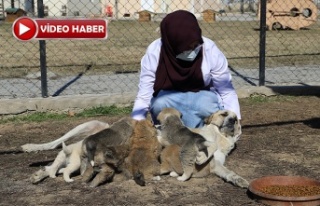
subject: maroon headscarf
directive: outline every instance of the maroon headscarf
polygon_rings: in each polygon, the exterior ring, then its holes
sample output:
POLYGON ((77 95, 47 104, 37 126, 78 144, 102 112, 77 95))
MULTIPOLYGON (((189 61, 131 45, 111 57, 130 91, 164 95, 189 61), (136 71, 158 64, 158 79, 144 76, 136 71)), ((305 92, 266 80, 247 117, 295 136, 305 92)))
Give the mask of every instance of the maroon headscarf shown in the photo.
POLYGON ((202 58, 202 48, 200 51, 195 60, 191 62, 184 61, 176 58, 177 55, 185 51, 192 50, 198 45, 203 43, 201 32, 197 19, 192 13, 184 10, 178 10, 167 15, 162 21, 160 25, 161 37, 162 44, 161 48, 159 61, 154 86, 154 92, 153 96, 156 96, 160 90, 176 90, 184 92, 191 91, 195 92, 204 89, 204 83, 201 70, 202 58))

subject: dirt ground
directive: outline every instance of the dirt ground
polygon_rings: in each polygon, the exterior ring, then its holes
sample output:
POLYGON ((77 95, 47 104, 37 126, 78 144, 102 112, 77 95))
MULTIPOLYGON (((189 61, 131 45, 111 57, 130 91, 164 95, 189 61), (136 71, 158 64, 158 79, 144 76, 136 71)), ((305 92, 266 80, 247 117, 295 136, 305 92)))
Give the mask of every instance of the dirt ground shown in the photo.
MULTIPOLYGON (((114 181, 92 189, 80 181, 82 176, 76 175, 74 183, 66 183, 60 175, 56 179, 49 178, 36 185, 30 183, 29 178, 31 174, 54 159, 60 149, 48 151, 25 153, 11 152, 14 148, 27 143, 38 143, 51 141, 61 136, 76 125, 92 119, 98 119, 111 123, 120 118, 119 116, 114 117, 80 118, 71 118, 61 121, 52 121, 37 123, 9 123, 0 125, 0 205, 201 205, 236 206, 240 205, 251 206, 262 206, 250 197, 246 189, 237 188, 214 175, 204 178, 192 178, 186 182, 180 182, 173 178, 163 175, 162 180, 148 183, 143 187, 136 185, 132 180, 124 181, 114 181)), ((311 96, 312 97, 291 97, 271 98, 266 101, 250 101, 246 99, 241 99, 243 135, 238 142, 236 149, 227 157, 226 166, 245 178, 249 181, 267 175, 299 175, 319 179, 320 163, 320 120, 319 97, 311 96)))

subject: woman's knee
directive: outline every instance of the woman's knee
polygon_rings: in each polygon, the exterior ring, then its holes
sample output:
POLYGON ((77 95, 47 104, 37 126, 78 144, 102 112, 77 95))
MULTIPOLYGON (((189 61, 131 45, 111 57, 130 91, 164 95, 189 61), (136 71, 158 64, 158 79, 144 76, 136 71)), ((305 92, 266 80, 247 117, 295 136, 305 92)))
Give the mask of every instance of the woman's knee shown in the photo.
POLYGON ((161 97, 157 98, 152 99, 151 104, 151 105, 150 109, 152 113, 156 113, 157 114, 161 112, 161 110, 165 108, 170 107, 170 106, 166 100, 165 98, 161 97))
POLYGON ((167 100, 165 99, 167 98, 160 97, 156 97, 158 98, 153 98, 151 101, 150 110, 151 116, 154 123, 157 124, 159 123, 156 118, 157 118, 158 114, 165 108, 171 107, 171 106, 167 100))

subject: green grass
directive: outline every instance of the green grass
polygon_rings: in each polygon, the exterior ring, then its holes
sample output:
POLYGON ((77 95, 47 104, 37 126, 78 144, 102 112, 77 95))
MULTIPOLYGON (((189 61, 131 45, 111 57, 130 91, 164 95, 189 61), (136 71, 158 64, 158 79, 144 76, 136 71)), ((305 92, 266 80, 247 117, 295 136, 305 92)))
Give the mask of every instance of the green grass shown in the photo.
POLYGON ((64 114, 59 113, 41 112, 37 112, 28 114, 18 115, 10 117, 4 117, 0 120, 0 124, 2 124, 12 122, 38 122, 54 120, 62 120, 70 118, 96 117, 106 115, 110 116, 123 115, 128 115, 130 114, 132 110, 132 106, 123 107, 111 106, 107 106, 105 107, 101 106, 99 107, 95 107, 87 109, 75 114, 74 116, 71 116, 67 113, 62 113, 64 114))
POLYGON ((105 115, 121 115, 130 114, 132 110, 132 108, 131 106, 125 107, 121 107, 113 106, 105 107, 99 106, 101 107, 95 107, 88 109, 86 109, 82 112, 75 115, 78 117, 91 117, 105 115))
POLYGON ((0 120, 0 123, 17 122, 38 122, 50 120, 59 120, 63 119, 68 118, 68 115, 66 114, 47 113, 45 113, 47 112, 38 112, 34 113, 25 115, 20 115, 7 118, 4 118, 0 120))
POLYGON ((255 94, 257 95, 253 95, 248 98, 240 99, 240 103, 255 104, 267 103, 274 102, 280 102, 291 101, 295 98, 294 96, 286 95, 285 95, 267 96, 259 94, 255 94))

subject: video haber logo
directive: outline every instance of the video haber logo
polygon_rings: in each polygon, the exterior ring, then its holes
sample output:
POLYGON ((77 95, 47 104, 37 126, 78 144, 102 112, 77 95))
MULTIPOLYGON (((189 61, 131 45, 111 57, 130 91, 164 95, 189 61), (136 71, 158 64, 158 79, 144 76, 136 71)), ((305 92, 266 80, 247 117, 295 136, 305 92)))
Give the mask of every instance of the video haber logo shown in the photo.
POLYGON ((18 19, 13 23, 12 31, 13 29, 13 34, 17 39, 25 41, 30 40, 35 37, 35 36, 37 32, 37 25, 35 21, 29 18, 25 17, 22 17, 18 19))
POLYGON ((13 33, 16 38, 23 41, 27 41, 33 39, 39 40, 56 39, 106 39, 108 35, 107 34, 107 20, 103 19, 32 19, 27 17, 23 17, 16 20, 13 25, 13 33))

